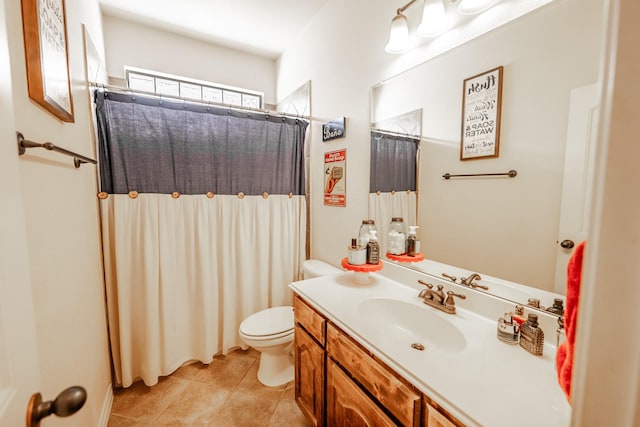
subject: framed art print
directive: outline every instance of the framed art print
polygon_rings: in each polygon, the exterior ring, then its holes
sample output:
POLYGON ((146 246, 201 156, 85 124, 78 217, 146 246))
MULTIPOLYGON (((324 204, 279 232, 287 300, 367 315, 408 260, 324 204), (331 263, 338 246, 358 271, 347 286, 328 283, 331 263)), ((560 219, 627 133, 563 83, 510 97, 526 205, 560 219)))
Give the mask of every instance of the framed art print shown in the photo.
POLYGON ((64 0, 22 0, 22 9, 23 27, 29 97, 59 119, 66 122, 73 122, 74 118, 68 62, 68 50, 65 15, 65 7, 64 0))

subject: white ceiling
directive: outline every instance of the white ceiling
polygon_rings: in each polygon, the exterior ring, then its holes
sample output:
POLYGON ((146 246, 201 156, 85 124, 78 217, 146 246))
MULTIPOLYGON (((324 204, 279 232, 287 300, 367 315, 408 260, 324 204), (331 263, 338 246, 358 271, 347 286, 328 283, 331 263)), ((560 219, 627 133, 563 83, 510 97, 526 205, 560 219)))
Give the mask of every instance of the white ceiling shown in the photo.
POLYGON ((99 0, 103 13, 208 41, 224 46, 272 58, 276 58, 285 49, 287 42, 301 32, 314 15, 320 10, 327 0, 164 0, 99 0))

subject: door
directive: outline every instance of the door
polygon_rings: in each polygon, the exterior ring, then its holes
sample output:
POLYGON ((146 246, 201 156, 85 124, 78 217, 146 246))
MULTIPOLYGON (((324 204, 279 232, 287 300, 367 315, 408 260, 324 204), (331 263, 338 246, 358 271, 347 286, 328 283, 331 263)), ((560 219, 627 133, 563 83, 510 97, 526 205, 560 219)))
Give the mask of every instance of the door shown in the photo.
POLYGON ((35 322, 29 272, 26 237, 26 225, 24 220, 14 119, 11 72, 7 38, 7 21, 4 0, 0 4, 0 427, 24 427, 27 404, 31 395, 40 389, 39 358, 36 339, 35 322))
POLYGON ((565 156, 565 161, 560 219, 557 246, 557 259, 555 285, 555 293, 566 294, 566 268, 574 246, 587 238, 587 231, 592 194, 598 119, 600 100, 600 88, 598 83, 573 89, 571 93, 565 156))

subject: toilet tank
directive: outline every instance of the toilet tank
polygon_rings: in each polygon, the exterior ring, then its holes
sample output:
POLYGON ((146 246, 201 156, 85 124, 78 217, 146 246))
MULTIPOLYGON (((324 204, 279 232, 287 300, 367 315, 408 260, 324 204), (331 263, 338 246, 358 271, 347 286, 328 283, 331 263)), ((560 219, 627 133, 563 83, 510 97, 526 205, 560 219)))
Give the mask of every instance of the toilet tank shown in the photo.
POLYGON ((311 259, 303 262, 304 279, 308 279, 333 274, 344 271, 334 266, 319 260, 311 259))

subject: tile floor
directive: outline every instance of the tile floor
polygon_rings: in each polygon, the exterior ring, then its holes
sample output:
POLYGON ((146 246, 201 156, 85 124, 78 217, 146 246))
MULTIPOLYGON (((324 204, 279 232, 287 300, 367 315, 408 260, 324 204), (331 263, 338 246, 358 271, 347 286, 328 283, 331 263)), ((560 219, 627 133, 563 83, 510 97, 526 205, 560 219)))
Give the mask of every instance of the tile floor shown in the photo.
POLYGON ((310 427, 294 401, 294 382, 279 387, 265 387, 257 381, 257 373, 259 353, 252 349, 247 351, 236 350, 225 356, 217 356, 208 366, 199 362, 182 367, 170 376, 161 378, 157 385, 149 387, 140 381, 125 389, 116 389, 108 427, 190 426, 197 427, 230 427, 234 426, 251 427, 310 427))

